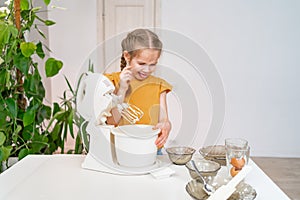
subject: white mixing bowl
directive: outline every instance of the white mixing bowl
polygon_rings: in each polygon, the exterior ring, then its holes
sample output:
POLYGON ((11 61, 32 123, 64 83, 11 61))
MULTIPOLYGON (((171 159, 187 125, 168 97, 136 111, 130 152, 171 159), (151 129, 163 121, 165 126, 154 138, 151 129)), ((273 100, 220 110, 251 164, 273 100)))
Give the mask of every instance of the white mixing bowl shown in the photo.
POLYGON ((155 144, 156 137, 160 133, 160 129, 153 130, 153 126, 149 125, 125 125, 112 128, 111 132, 114 136, 115 144, 115 148, 116 158, 119 164, 126 167, 144 167, 154 165, 156 160, 157 152, 157 148, 155 144))

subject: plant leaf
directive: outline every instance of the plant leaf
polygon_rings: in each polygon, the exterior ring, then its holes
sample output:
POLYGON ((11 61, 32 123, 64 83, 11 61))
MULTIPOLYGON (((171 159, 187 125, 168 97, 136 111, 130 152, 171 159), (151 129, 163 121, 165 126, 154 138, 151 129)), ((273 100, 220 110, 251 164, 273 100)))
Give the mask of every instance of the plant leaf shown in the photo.
POLYGON ((54 102, 56 103, 53 103, 53 115, 55 115, 59 110, 60 112, 60 107, 58 103, 54 102))
POLYGON ((73 122, 73 112, 71 111, 69 115, 67 121, 68 119, 68 124, 70 133, 72 138, 74 138, 73 122))
POLYGON ((2 91, 7 89, 5 88, 7 80, 6 81, 7 77, 7 73, 9 73, 7 70, 3 69, 1 69, 0 74, 0 84, 1 88, 0 86, 0 92, 2 92, 2 91))
POLYGON ((66 120, 64 122, 64 132, 63 130, 64 134, 63 132, 63 138, 62 136, 64 142, 67 138, 68 130, 68 124, 66 120))
POLYGON ((44 0, 44 3, 48 6, 50 4, 51 0, 44 0))
POLYGON ((24 127, 25 127, 33 123, 35 119, 35 110, 30 109, 32 110, 27 110, 24 114, 23 119, 23 123, 24 127))
POLYGON ((17 37, 18 31, 13 25, 11 25, 3 23, 0 22, 0 45, 1 49, 2 49, 4 45, 8 43, 11 36, 11 35, 15 38, 17 37))
POLYGON ((36 24, 35 23, 34 27, 38 32, 44 39, 47 39, 44 33, 40 30, 36 24))
POLYGON ((2 112, 4 111, 0 112, 0 128, 7 126, 7 122, 6 119, 7 115, 6 112, 2 112))
MULTIPOLYGON (((82 122, 81 121, 80 126, 82 126, 82 129, 81 127, 78 133, 78 135, 82 137, 81 139, 83 143, 86 150, 89 151, 89 140, 88 135, 86 129, 88 123, 82 122)), ((83 119, 82 117, 79 118, 83 119)))
POLYGON ((16 51, 17 46, 16 45, 18 40, 17 37, 18 31, 13 25, 9 25, 3 24, 0 22, 0 48, 2 51, 2 55, 4 59, 8 62, 10 62, 12 58, 12 52, 16 51), (4 49, 7 49, 5 52, 4 49))
POLYGON ((32 143, 31 144, 32 148, 32 152, 35 153, 41 153, 41 150, 46 147, 50 145, 48 143, 48 139, 45 135, 41 135, 37 132, 38 133, 35 133, 32 139, 32 143))
POLYGON ((9 30, 8 25, 4 23, 0 23, 0 47, 2 49, 4 45, 8 42, 10 34, 9 30))
POLYGON ((20 3, 21 10, 28 10, 29 8, 29 4, 28 0, 21 0, 21 5, 20 3))
POLYGON ((36 12, 41 10, 43 8, 41 7, 35 7, 31 9, 31 11, 36 13, 36 12))
POLYGON ((50 141, 49 146, 45 152, 45 154, 51 154, 55 151, 57 151, 55 150, 59 147, 58 146, 56 143, 52 142, 51 143, 50 141))
POLYGON ((12 25, 9 25, 8 27, 10 32, 15 39, 18 35, 18 29, 12 25))
POLYGON ((54 141, 58 139, 61 131, 62 129, 60 125, 60 124, 57 123, 53 129, 51 133, 51 136, 53 140, 54 141))
POLYGON ((4 147, 6 146, 2 146, 1 148, 0 146, 0 163, 3 161, 7 160, 9 158, 11 150, 12 150, 12 147, 10 146, 4 147))
POLYGON ((65 116, 65 111, 63 110, 56 112, 50 120, 46 129, 48 130, 56 118, 57 121, 62 121, 62 120, 65 116))
POLYGON ((60 70, 62 68, 63 64, 62 62, 53 58, 49 58, 48 60, 47 58, 45 69, 47 78, 48 77, 52 77, 57 74, 60 70))
POLYGON ((21 149, 18 155, 18 159, 20 160, 27 156, 29 153, 29 149, 25 148, 24 148, 22 149, 21 149))
POLYGON ((25 130, 27 131, 22 131, 22 138, 27 141, 28 140, 30 140, 32 138, 31 131, 25 130))
POLYGON ((6 139, 6 137, 4 133, 2 132, 0 132, 0 145, 1 147, 4 143, 6 139))
POLYGON ((51 115, 51 107, 49 106, 43 105, 42 109, 40 110, 41 114, 41 116, 45 119, 50 119, 51 115))
POLYGON ((79 154, 82 153, 83 147, 82 148, 82 143, 81 139, 79 135, 76 136, 75 149, 75 154, 79 154))
POLYGON ((45 89, 42 82, 40 80, 37 86, 37 92, 38 92, 36 97, 42 99, 40 100, 44 99, 45 95, 45 89))
POLYGON ((14 56, 14 63, 17 68, 24 74, 26 75, 28 74, 29 66, 30 59, 28 57, 24 57, 22 54, 18 54, 14 56))
POLYGON ((55 24, 56 22, 49 20, 45 20, 45 22, 44 22, 46 26, 50 26, 55 24))
POLYGON ((66 76, 64 76, 65 80, 66 81, 69 88, 69 89, 73 95, 75 95, 74 92, 74 90, 73 90, 71 85, 69 81, 66 76))
POLYGON ((59 121, 61 121, 65 118, 66 112, 65 110, 61 110, 61 111, 54 113, 56 114, 52 117, 55 119, 59 121))
POLYGON ((22 126, 21 125, 17 125, 17 127, 14 132, 17 134, 22 130, 22 126))
POLYGON ((22 42, 20 46, 22 54, 26 57, 30 57, 35 51, 37 48, 37 47, 34 43, 30 42, 22 42))
POLYGON ((37 55, 42 59, 45 57, 45 54, 42 47, 42 44, 43 43, 39 42, 36 47, 37 47, 36 50, 37 55))
POLYGON ((9 98, 5 100, 5 102, 9 111, 9 114, 10 112, 12 116, 10 117, 16 118, 17 116, 17 114, 18 110, 17 105, 14 99, 10 98, 9 98))

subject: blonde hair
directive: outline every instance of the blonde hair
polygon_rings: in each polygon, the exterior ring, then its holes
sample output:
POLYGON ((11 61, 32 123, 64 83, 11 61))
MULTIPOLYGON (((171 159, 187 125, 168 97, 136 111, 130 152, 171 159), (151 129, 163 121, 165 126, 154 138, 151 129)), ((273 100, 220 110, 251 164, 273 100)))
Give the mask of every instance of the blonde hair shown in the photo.
MULTIPOLYGON (((161 51, 162 47, 162 43, 157 35, 153 32, 147 29, 135 29, 135 30, 127 34, 127 37, 123 39, 121 44, 122 48, 122 52, 126 51, 130 54, 131 58, 135 56, 140 51, 138 50, 147 49, 155 49, 161 51)), ((121 61, 120 65, 122 71, 126 66, 126 61, 124 57, 124 53, 122 53, 121 61)))

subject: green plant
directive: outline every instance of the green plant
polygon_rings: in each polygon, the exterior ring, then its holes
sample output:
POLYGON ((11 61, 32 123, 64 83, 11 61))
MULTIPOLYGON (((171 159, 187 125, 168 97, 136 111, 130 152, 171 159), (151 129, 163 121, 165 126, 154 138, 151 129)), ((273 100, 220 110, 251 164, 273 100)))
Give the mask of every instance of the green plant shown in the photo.
MULTIPOLYGON (((67 137, 68 129, 74 139, 73 125, 76 123, 76 118, 74 118, 73 99, 68 99, 65 93, 61 105, 54 103, 52 108, 44 103, 45 95, 45 91, 39 71, 37 62, 32 57, 37 56, 43 61, 45 57, 44 49, 49 50, 41 41, 34 42, 26 40, 25 35, 31 31, 35 30, 44 38, 46 37, 39 28, 41 26, 50 26, 56 24, 53 21, 40 18, 38 13, 42 12, 40 7, 34 7, 31 0, 16 0, 12 1, 8 0, 5 7, 0 9, 0 47, 1 51, 0 60, 0 172, 2 167, 1 162, 6 160, 12 156, 16 156, 20 159, 29 154, 51 154, 60 148, 62 153, 64 152, 64 144, 67 137)), ((47 77, 55 76, 63 66, 62 62, 53 58, 48 58, 45 62, 45 71, 47 77)), ((76 141, 76 153, 81 153, 82 147, 80 150, 80 137, 76 141)), ((51 0, 44 0, 44 4, 48 5, 51 0)))
MULTIPOLYGON (((80 75, 80 76, 76 86, 75 91, 65 76, 65 79, 68 85, 69 90, 64 91, 63 96, 61 99, 62 101, 60 106, 56 103, 54 103, 54 114, 49 123, 48 128, 52 125, 54 125, 54 128, 52 132, 53 135, 61 135, 66 141, 67 137, 67 133, 68 129, 73 139, 75 137, 74 130, 74 125, 77 130, 77 136, 76 134, 74 149, 70 149, 67 153, 71 153, 80 154, 84 151, 88 151, 89 147, 89 142, 86 130, 86 124, 84 119, 76 110, 76 99, 78 91, 79 85, 82 79, 86 74, 84 73, 80 75), (69 91, 69 96, 68 94, 69 91)), ((88 71, 94 73, 94 67, 93 63, 89 59, 88 67, 88 71)), ((64 151, 64 143, 63 140, 60 146, 62 154, 64 151)))
MULTIPOLYGON (((84 120, 76 111, 76 98, 78 87, 74 90, 66 77, 65 78, 68 85, 69 90, 64 91, 63 96, 61 99, 61 104, 54 103, 53 116, 49 122, 47 130, 52 126, 54 126, 51 133, 55 143, 54 147, 59 146, 61 149, 61 153, 64 153, 64 142, 67 138, 68 132, 74 140, 75 137, 75 142, 74 149, 70 149, 66 152, 69 153, 81 154, 83 151, 83 147, 81 135, 81 130, 80 126, 83 124, 84 120), (74 125, 77 130, 77 135, 75 136, 74 125)), ((80 83, 80 79, 78 83, 80 83)))

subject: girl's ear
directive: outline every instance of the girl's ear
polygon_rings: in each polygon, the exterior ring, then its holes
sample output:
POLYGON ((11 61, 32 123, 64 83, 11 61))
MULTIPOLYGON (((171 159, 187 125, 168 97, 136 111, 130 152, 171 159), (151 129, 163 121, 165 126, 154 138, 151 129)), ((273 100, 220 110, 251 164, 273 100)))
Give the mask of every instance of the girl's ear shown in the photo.
POLYGON ((125 59, 126 63, 129 63, 131 59, 131 56, 128 51, 125 51, 124 50, 123 55, 125 59))

